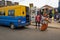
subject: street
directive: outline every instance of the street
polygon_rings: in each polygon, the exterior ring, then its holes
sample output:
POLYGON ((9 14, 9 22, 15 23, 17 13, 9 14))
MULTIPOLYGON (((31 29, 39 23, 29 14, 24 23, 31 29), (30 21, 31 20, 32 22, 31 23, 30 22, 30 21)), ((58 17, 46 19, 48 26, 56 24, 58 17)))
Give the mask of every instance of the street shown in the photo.
POLYGON ((49 27, 46 31, 42 31, 35 29, 23 28, 13 29, 15 30, 13 30, 8 27, 6 27, 0 26, 0 40, 60 40, 60 29, 50 28, 49 27))
POLYGON ((60 40, 60 0, 45 0, 47 1, 43 0, 0 0, 0 40, 60 40), (43 30, 46 29, 45 31, 40 31, 43 30), (6 25, 7 26, 2 26, 2 25, 6 25), (9 26, 11 27, 8 27, 9 26), (18 28, 19 27, 21 28, 18 28))

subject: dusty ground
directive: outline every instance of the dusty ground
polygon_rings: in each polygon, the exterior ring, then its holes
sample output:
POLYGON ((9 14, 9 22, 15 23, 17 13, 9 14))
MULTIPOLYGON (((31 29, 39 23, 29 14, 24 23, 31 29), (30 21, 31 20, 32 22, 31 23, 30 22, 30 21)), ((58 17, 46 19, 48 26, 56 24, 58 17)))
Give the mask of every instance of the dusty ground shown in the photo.
POLYGON ((60 29, 57 29, 49 28, 45 31, 40 31, 36 29, 33 29, 29 28, 31 29, 21 28, 12 30, 8 27, 4 27, 0 26, 0 40, 60 40, 60 29))

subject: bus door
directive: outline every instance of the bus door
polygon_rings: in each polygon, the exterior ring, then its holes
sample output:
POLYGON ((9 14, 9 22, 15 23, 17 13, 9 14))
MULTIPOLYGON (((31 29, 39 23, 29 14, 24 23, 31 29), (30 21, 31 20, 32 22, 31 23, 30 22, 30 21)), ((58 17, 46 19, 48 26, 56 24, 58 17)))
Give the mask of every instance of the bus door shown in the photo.
POLYGON ((27 25, 30 24, 30 16, 29 11, 29 7, 26 7, 26 21, 27 25))

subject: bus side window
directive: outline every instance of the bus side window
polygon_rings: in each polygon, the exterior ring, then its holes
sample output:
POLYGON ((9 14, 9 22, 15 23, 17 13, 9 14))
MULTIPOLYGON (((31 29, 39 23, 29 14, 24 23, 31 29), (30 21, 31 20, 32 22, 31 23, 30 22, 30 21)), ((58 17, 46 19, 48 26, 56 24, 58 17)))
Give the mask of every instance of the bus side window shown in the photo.
POLYGON ((0 16, 5 16, 5 12, 3 11, 1 11, 0 14, 0 16))
POLYGON ((15 11, 13 10, 9 10, 8 12, 8 16, 14 16, 15 11))

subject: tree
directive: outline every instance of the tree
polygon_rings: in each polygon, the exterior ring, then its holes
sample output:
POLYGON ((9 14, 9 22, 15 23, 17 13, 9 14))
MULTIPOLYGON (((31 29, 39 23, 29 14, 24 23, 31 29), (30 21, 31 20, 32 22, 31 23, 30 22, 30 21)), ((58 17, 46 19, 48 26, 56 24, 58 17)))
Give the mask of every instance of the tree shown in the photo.
POLYGON ((6 0, 1 0, 4 1, 6 0))
POLYGON ((58 7, 58 11, 60 14, 60 7, 58 7))

